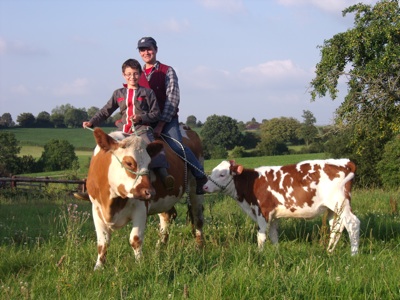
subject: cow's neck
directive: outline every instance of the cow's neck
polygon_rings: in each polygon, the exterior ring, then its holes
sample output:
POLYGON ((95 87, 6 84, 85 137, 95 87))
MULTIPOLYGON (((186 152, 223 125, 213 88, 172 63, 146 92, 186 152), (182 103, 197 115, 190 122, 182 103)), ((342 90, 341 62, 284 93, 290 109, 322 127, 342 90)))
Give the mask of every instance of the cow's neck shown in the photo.
POLYGON ((255 181, 259 176, 258 172, 257 172, 253 169, 244 169, 241 174, 235 175, 234 176, 234 182, 236 193, 236 197, 233 197, 240 202, 246 201, 250 203, 255 204, 258 202, 254 193, 254 185, 255 181))

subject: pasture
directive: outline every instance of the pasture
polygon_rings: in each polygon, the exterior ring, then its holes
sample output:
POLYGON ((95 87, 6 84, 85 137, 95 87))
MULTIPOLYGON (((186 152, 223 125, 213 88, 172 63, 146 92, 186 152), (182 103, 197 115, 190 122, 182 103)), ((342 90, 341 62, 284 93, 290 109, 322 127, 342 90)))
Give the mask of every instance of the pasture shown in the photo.
POLYGON ((92 271, 97 257, 96 238, 91 213, 91 205, 87 202, 79 202, 61 193, 44 193, 31 196, 10 191, 0 190, 0 299, 270 299, 400 299, 400 276, 398 270, 400 259, 400 218, 397 204, 400 198, 400 191, 358 190, 353 191, 353 210, 361 221, 360 254, 351 258, 347 234, 343 235, 332 255, 328 255, 325 250, 328 239, 320 218, 310 221, 290 219, 280 220, 280 245, 276 247, 267 242, 262 252, 257 249, 255 223, 246 216, 232 199, 217 194, 206 196, 204 229, 206 246, 202 249, 197 249, 189 226, 186 222, 186 204, 177 205, 178 217, 170 230, 169 244, 156 247, 158 223, 158 217, 149 217, 143 248, 144 258, 140 263, 135 261, 134 254, 128 243, 130 227, 126 227, 114 233, 105 268, 101 271, 92 271))
MULTIPOLYGON (((347 233, 343 234, 333 254, 328 255, 325 249, 329 238, 321 217, 310 221, 295 219, 284 219, 280 221, 279 246, 272 246, 268 239, 263 251, 258 251, 256 238, 257 226, 238 206, 233 199, 218 194, 206 195, 204 211, 205 220, 204 229, 206 247, 197 249, 186 219, 186 204, 177 204, 178 217, 170 228, 170 239, 167 245, 156 246, 158 238, 158 216, 149 217, 143 248, 144 259, 136 263, 133 251, 128 243, 130 226, 114 232, 104 270, 94 272, 93 267, 97 257, 96 240, 90 203, 78 201, 58 188, 56 184, 49 184, 48 188, 40 193, 26 194, 22 191, 0 190, 0 299, 247 299, 400 299, 400 275, 398 268, 400 261, 400 190, 386 191, 378 189, 364 190, 353 190, 352 204, 353 210, 361 222, 359 255, 351 257, 347 233)), ((21 155, 29 154, 40 158, 43 145, 52 138, 66 139, 74 145, 81 164, 79 175, 83 178, 87 173, 87 165, 95 143, 91 131, 80 129, 12 129, 22 146, 21 155)), ((290 164, 309 159, 324 158, 324 153, 281 156, 245 158, 235 159, 247 167, 290 164)), ((205 161, 205 169, 208 174, 221 160, 205 161)), ((41 176, 50 174, 35 174, 41 176)))

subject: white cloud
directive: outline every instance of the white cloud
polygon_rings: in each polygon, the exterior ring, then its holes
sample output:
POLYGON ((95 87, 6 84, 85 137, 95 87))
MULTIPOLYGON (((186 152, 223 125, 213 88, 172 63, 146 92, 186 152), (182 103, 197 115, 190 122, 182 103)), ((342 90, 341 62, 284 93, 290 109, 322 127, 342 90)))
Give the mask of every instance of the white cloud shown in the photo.
POLYGON ((18 96, 24 96, 29 95, 29 91, 27 87, 21 84, 20 85, 14 86, 10 88, 11 92, 12 93, 18 96))
POLYGON ((0 54, 11 54, 24 55, 28 55, 39 56, 48 54, 47 50, 39 48, 33 45, 31 45, 25 42, 17 40, 11 41, 5 40, 7 39, 0 38, 0 54))
POLYGON ((172 18, 168 20, 163 24, 163 30, 167 29, 167 31, 172 32, 182 32, 186 30, 189 26, 189 21, 185 19, 186 20, 180 21, 176 20, 175 18, 172 18))
POLYGON ((5 54, 7 49, 7 45, 5 40, 2 38, 0 38, 0 55, 3 54, 5 54))
MULTIPOLYGON (((331 13, 335 13, 335 14, 339 13, 346 8, 350 6, 362 2, 359 0, 304 0, 277 0, 278 3, 285 6, 314 6, 319 9, 326 12, 331 13)), ((366 4, 375 4, 378 0, 364 0, 363 3, 366 4)))
POLYGON ((231 13, 235 13, 242 12, 244 9, 243 1, 241 0, 198 0, 199 3, 207 9, 214 10, 231 13))
POLYGON ((55 96, 61 96, 59 97, 69 96, 86 95, 89 90, 89 80, 85 78, 78 78, 72 82, 63 84, 59 87, 52 90, 55 96))
POLYGON ((306 71, 297 66, 290 60, 273 60, 254 66, 250 66, 245 68, 240 71, 242 79, 246 82, 253 85, 255 84, 276 85, 277 83, 286 84, 290 82, 294 83, 299 81, 304 82, 304 78, 310 78, 312 75, 312 73, 306 71))

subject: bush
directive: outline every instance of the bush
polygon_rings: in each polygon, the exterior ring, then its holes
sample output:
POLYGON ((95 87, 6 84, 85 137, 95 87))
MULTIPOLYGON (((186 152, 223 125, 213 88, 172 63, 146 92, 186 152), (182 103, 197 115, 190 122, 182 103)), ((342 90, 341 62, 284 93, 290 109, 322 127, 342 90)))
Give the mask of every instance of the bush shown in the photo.
POLYGON ((381 178, 382 182, 385 187, 392 188, 396 188, 400 186, 400 135, 399 135, 385 145, 383 154, 382 159, 378 162, 377 166, 378 172, 381 178))
POLYGON ((78 159, 75 153, 74 146, 65 140, 53 140, 48 143, 44 146, 44 150, 40 159, 39 158, 39 162, 43 167, 43 171, 51 171, 66 170, 70 169, 74 166, 76 168, 78 159))
POLYGON ((225 148, 221 146, 215 146, 211 151, 211 159, 225 159, 228 155, 228 154, 225 148))
POLYGON ((232 158, 239 158, 244 157, 246 156, 246 152, 244 147, 242 146, 235 146, 231 152, 230 151, 229 157, 232 158))

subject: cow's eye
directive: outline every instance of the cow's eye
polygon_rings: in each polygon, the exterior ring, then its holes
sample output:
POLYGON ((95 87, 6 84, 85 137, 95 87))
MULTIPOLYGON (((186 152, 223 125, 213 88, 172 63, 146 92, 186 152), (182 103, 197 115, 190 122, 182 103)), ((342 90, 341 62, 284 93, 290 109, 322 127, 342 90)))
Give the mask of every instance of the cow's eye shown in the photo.
POLYGON ((131 160, 124 160, 124 164, 127 168, 132 169, 134 169, 136 165, 135 161, 131 160))

